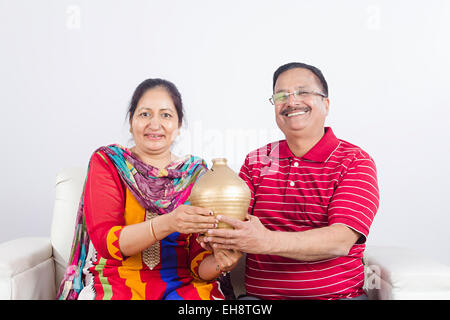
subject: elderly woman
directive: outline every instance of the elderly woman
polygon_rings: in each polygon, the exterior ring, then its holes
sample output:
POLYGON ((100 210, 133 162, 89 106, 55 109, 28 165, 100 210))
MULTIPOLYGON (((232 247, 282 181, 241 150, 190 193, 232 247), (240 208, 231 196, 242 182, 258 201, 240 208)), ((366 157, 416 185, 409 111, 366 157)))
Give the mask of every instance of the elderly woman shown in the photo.
POLYGON ((88 173, 78 212, 77 223, 70 261, 58 293, 60 299, 225 299, 217 279, 219 275, 233 268, 241 256, 241 252, 221 250, 213 253, 202 248, 197 240, 198 234, 217 227, 217 221, 209 209, 190 206, 188 197, 195 182, 207 170, 205 162, 201 158, 190 155, 178 157, 171 152, 172 143, 179 133, 183 118, 183 111, 180 93, 172 83, 161 79, 147 79, 135 89, 128 111, 130 130, 136 145, 128 149, 117 145, 102 147, 95 151, 90 160, 88 173))

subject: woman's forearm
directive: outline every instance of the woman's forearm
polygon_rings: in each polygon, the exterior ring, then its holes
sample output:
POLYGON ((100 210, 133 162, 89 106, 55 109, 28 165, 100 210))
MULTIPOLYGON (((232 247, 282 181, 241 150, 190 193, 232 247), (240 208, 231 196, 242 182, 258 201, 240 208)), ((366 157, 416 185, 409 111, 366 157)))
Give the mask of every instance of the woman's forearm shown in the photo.
POLYGON ((123 256, 131 256, 143 251, 152 245, 158 240, 160 240, 172 233, 172 230, 169 228, 170 224, 168 220, 171 218, 167 215, 161 215, 149 220, 139 223, 125 226, 120 234, 119 241, 119 247, 123 256), (156 238, 154 236, 151 227, 151 223, 153 224, 153 228, 156 238))
MULTIPOLYGON (((122 231, 119 238, 119 245, 122 255, 128 257, 141 252, 152 245, 157 241, 155 238, 151 229, 150 220, 139 223, 126 226, 122 231)), ((199 265, 198 273, 200 278, 207 281, 215 279, 219 276, 221 271, 218 267, 218 263, 213 254, 205 258, 199 265)), ((174 231, 169 227, 170 223, 170 217, 167 215, 162 215, 152 219, 154 233, 157 239, 160 240, 164 238, 174 231)))

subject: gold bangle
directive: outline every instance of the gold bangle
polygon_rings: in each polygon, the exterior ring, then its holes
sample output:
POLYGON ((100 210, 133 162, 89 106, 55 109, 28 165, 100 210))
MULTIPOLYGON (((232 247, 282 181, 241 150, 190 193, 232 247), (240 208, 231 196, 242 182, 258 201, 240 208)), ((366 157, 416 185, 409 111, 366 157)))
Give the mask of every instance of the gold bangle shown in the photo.
POLYGON ((150 226, 151 232, 156 241, 159 241, 156 236, 153 226, 153 219, 154 218, 150 219, 150 226))

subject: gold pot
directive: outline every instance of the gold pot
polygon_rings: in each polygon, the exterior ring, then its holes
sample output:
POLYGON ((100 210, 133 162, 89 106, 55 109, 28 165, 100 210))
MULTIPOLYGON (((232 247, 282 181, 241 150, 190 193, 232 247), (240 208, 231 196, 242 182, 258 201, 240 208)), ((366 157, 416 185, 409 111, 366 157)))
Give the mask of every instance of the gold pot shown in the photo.
MULTIPOLYGON (((201 177, 195 184, 191 191, 190 198, 191 205, 211 209, 215 215, 226 215, 241 220, 245 220, 251 198, 251 192, 247 185, 232 169, 227 166, 227 160, 224 158, 217 158, 212 160, 213 164, 212 168, 201 177)), ((232 226, 220 221, 217 228, 225 228, 232 229, 232 226)))

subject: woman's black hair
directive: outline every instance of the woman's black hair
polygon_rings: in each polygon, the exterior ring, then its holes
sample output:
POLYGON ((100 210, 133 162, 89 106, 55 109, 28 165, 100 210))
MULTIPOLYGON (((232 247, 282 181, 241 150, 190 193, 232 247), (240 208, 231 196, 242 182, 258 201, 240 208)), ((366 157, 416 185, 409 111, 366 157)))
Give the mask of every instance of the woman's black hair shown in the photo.
POLYGON ((139 101, 146 91, 157 87, 161 87, 165 89, 171 97, 177 113, 178 117, 178 124, 180 128, 182 126, 184 113, 183 108, 181 95, 176 86, 172 82, 162 79, 156 78, 154 79, 149 79, 145 80, 141 83, 137 87, 134 92, 130 103, 127 114, 130 122, 133 117, 139 101))
POLYGON ((296 62, 292 62, 281 66, 276 70, 273 76, 273 90, 274 88, 277 80, 279 76, 279 75, 288 70, 296 68, 301 68, 306 69, 312 72, 318 79, 321 85, 322 89, 324 95, 328 97, 328 85, 321 71, 317 68, 313 66, 303 63, 296 62))

